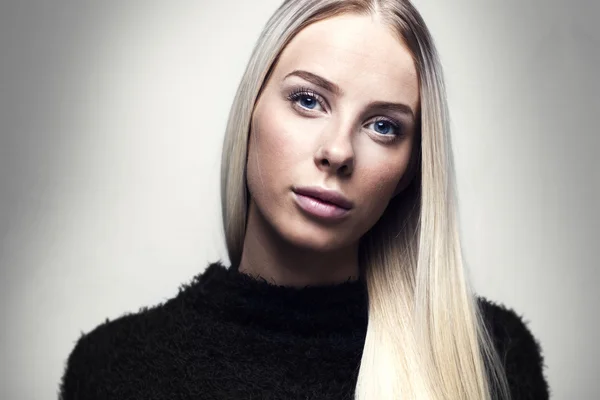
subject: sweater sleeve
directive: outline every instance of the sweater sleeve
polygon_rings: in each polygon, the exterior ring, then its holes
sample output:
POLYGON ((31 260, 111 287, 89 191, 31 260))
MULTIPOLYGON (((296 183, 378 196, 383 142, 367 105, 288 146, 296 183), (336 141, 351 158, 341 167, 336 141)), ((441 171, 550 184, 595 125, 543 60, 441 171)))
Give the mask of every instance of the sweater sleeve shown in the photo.
POLYGON ((163 304, 141 308, 136 312, 126 312, 113 320, 107 319, 89 332, 80 336, 65 363, 63 374, 58 386, 59 400, 71 400, 146 399, 149 397, 140 393, 147 385, 147 379, 160 377, 161 366, 157 360, 156 350, 164 350, 161 340, 157 338, 156 332, 165 332, 166 327, 172 326, 172 315, 181 305, 171 300, 163 304))
POLYGON ((66 362, 59 387, 59 400, 77 400, 87 398, 86 392, 86 388, 89 384, 87 376, 89 376, 88 364, 85 363, 89 353, 88 344, 88 337, 83 334, 77 341, 66 362))
POLYGON ((480 299, 480 304, 499 356, 504 365, 508 382, 513 400, 548 400, 550 390, 544 374, 544 361, 540 345, 527 326, 523 318, 510 309, 503 306, 494 304, 484 299, 480 299))
POLYGON ((113 391, 114 384, 112 380, 114 370, 118 369, 115 352, 120 326, 115 326, 115 322, 107 320, 87 334, 81 334, 65 363, 64 370, 59 386, 59 400, 94 400, 114 398, 113 391))

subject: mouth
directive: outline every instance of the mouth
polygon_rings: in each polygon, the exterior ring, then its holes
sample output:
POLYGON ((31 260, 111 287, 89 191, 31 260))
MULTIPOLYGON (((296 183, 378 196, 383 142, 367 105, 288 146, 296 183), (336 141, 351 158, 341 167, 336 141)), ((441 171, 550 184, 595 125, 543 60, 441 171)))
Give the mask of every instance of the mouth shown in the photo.
POLYGON ((349 210, 353 208, 354 204, 340 192, 334 190, 313 186, 311 187, 296 187, 292 190, 298 195, 299 195, 311 198, 325 205, 338 207, 345 210, 349 210))
POLYGON ((336 205, 322 201, 316 198, 295 193, 295 200, 300 209, 311 217, 315 217, 321 220, 332 221, 338 220, 346 216, 351 211, 348 209, 342 208, 336 205))
POLYGON ((295 200, 300 209, 311 217, 315 217, 321 220, 332 221, 336 221, 342 219, 348 215, 353 207, 353 203, 344 197, 341 193, 331 190, 314 187, 294 188, 295 200))

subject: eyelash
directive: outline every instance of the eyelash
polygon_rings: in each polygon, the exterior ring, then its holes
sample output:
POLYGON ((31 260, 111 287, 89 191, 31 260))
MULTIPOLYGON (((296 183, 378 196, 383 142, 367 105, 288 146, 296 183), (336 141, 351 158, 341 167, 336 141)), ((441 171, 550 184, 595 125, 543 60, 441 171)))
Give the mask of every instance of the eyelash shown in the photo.
MULTIPOLYGON (((293 90, 287 97, 290 102, 294 102, 298 100, 303 96, 314 98, 319 104, 323 108, 325 108, 325 102, 323 98, 316 92, 309 88, 301 87, 293 90)), ((385 122, 391 125, 392 128, 397 132, 390 141, 394 141, 404 136, 403 125, 395 120, 380 116, 375 119, 372 123, 385 122)), ((382 134, 377 135, 384 137, 390 135, 382 134)), ((304 107, 300 106, 304 109, 304 107)))
POLYGON ((292 101, 296 101, 303 96, 311 97, 315 99, 324 109, 325 107, 325 102, 323 98, 317 93, 309 88, 302 87, 293 90, 288 96, 288 100, 292 101))

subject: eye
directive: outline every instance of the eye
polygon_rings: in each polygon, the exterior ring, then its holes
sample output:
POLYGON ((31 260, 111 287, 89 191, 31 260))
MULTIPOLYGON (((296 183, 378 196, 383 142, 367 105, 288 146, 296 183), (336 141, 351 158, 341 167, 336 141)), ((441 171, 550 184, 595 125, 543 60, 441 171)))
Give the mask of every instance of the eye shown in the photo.
POLYGON ((317 106, 321 106, 321 108, 325 108, 325 102, 319 94, 310 89, 306 88, 299 88, 288 95, 288 100, 299 105, 301 108, 309 110, 314 110, 317 106))
POLYGON ((373 130, 380 135, 385 136, 389 136, 400 137, 403 133, 401 124, 397 122, 386 118, 380 117, 376 119, 376 120, 366 126, 373 126, 373 130))

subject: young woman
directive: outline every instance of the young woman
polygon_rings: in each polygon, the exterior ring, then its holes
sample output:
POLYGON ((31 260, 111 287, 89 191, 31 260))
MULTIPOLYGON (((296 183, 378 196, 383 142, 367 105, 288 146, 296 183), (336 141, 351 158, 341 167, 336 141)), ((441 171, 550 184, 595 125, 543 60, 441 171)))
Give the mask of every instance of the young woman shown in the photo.
POLYGON ((418 12, 408 0, 287 0, 272 16, 258 41, 233 102, 224 142, 221 176, 222 211, 230 268, 217 261, 183 287, 176 297, 163 304, 104 323, 79 339, 68 360, 60 388, 61 399, 369 399, 548 399, 540 348, 520 318, 512 311, 476 297, 468 283, 461 252, 447 106, 441 67, 431 36, 418 12))

